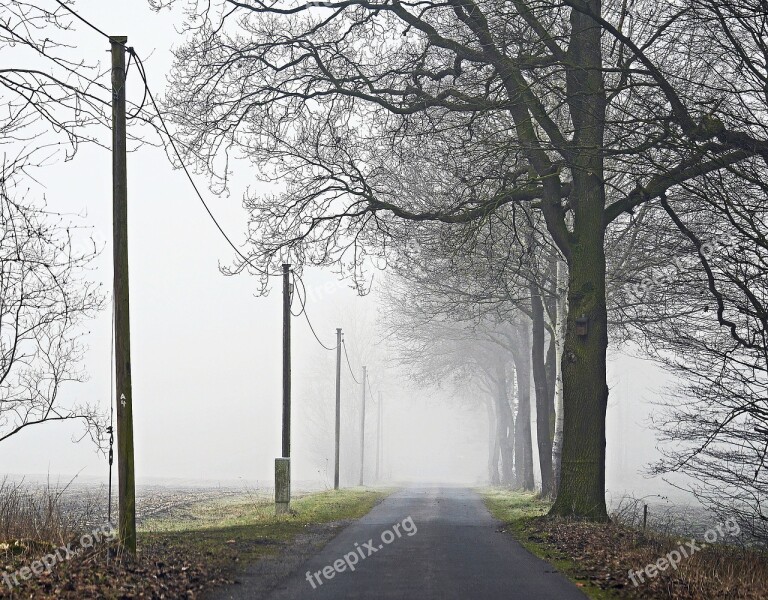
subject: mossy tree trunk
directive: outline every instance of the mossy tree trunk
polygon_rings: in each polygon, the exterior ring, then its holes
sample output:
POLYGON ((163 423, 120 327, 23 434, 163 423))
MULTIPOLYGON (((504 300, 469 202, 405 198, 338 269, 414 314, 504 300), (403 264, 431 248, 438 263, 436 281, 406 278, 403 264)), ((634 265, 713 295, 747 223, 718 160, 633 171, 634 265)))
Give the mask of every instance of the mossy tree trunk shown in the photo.
MULTIPOLYGON (((605 497, 605 423, 608 392, 606 381, 607 319, 605 288, 606 266, 604 248, 605 216, 605 196, 603 158, 603 142, 606 101, 601 69, 601 29, 591 18, 574 9, 570 17, 572 31, 566 79, 570 111, 574 127, 573 145, 580 150, 572 158, 572 191, 570 200, 574 216, 568 259, 569 269, 568 313, 562 365, 564 392, 563 402, 564 420, 561 478, 557 497, 550 514, 601 520, 607 520, 605 497), (586 319, 586 334, 577 331, 577 319, 586 319)), ((592 13, 601 14, 601 2, 594 0, 587 0, 592 13)))

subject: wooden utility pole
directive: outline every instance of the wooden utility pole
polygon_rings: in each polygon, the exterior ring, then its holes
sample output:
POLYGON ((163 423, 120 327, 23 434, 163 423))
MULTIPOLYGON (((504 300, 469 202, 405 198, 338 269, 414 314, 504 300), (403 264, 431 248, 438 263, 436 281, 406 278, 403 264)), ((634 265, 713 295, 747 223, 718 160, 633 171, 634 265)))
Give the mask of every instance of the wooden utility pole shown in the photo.
POLYGON ((290 334, 291 302, 292 289, 290 281, 291 265, 283 263, 282 267, 283 271, 283 404, 282 427, 282 457, 275 460, 275 509, 277 514, 287 514, 290 510, 291 484, 290 465, 291 406, 291 338, 290 334))
POLYGON ((112 67, 112 119, 113 137, 112 141, 113 173, 113 282, 115 365, 116 382, 119 503, 118 530, 121 546, 132 555, 136 552, 135 489, 130 338, 128 244, 127 219, 127 169, 125 59, 127 37, 123 36, 110 36, 112 67))
POLYGON ((367 368, 367 367, 363 365, 362 390, 361 426, 360 443, 360 470, 359 485, 364 486, 365 449, 365 423, 366 401, 367 368))
POLYGON ((380 480, 381 474, 382 448, 382 418, 383 414, 382 393, 378 392, 378 402, 377 433, 376 456, 375 478, 377 482, 380 480))
POLYGON ((282 458, 290 458, 291 412, 291 335, 290 331, 291 305, 290 264, 282 264, 283 274, 283 417, 282 440, 282 458))
POLYGON ((339 489, 339 483, 340 479, 339 475, 340 459, 340 396, 341 374, 342 329, 337 327, 336 332, 337 336, 336 377, 335 416, 335 456, 334 479, 334 489, 339 489))

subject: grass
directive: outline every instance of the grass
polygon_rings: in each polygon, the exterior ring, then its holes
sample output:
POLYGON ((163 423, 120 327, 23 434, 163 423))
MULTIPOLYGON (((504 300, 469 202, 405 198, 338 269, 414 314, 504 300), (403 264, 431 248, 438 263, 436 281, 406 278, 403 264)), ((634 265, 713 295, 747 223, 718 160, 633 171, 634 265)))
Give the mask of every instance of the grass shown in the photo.
POLYGON ((353 489, 306 494, 293 500, 291 514, 275 516, 273 500, 266 495, 241 495, 213 501, 197 501, 171 511, 171 516, 157 517, 144 522, 139 532, 137 557, 133 559, 121 553, 116 544, 102 543, 34 577, 19 575, 20 571, 65 542, 72 542, 74 550, 78 548, 78 533, 84 526, 80 515, 72 522, 69 512, 62 509, 59 492, 48 489, 33 494, 24 487, 0 483, 0 512, 3 536, 0 540, 0 598, 12 598, 72 600, 88 597, 115 600, 131 597, 195 599, 212 587, 232 582, 239 566, 287 550, 300 534, 318 532, 325 534, 333 533, 341 523, 364 516, 379 501, 389 493, 385 490, 353 489), (2 577, 5 573, 17 578, 7 582, 2 577))
POLYGON ((486 505, 493 516, 504 523, 504 531, 510 533, 531 553, 547 561, 571 580, 590 598, 598 600, 607 600, 621 597, 614 592, 600 588, 584 576, 579 564, 566 555, 542 540, 535 533, 534 522, 547 514, 551 503, 540 498, 534 494, 502 488, 485 488, 480 491, 486 505))
POLYGON ((139 533, 139 544, 154 546, 160 545, 171 550, 181 550, 202 555, 210 565, 224 569, 236 563, 251 562, 264 556, 277 553, 281 547, 312 526, 357 519, 368 513, 388 492, 381 490, 359 489, 355 488, 308 494, 293 500, 291 504, 291 514, 275 516, 273 501, 263 496, 228 499, 216 502, 207 502, 192 506, 188 514, 182 519, 154 519, 147 522, 139 533))
POLYGON ((643 530, 631 523, 623 522, 621 514, 613 514, 610 523, 595 523, 572 519, 551 518, 544 516, 550 505, 530 494, 493 488, 482 490, 488 508, 528 550, 551 563, 574 582, 588 597, 598 599, 622 598, 675 599, 698 600, 706 598, 727 598, 731 600, 755 600, 768 598, 768 555, 760 550, 723 543, 704 544, 698 536, 701 549, 684 558, 674 568, 664 565, 654 577, 645 576, 637 586, 630 581, 629 572, 643 571, 695 536, 689 534, 681 536, 643 530))

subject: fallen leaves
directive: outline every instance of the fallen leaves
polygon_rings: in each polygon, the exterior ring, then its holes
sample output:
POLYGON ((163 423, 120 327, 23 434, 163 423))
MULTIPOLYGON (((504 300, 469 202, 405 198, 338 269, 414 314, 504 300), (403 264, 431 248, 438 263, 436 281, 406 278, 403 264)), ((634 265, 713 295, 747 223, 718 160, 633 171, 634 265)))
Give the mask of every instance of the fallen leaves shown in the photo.
MULTIPOLYGON (((199 598, 206 589, 213 586, 231 582, 218 572, 207 567, 203 556, 192 556, 161 544, 142 547, 135 559, 120 555, 116 547, 103 547, 77 556, 68 561, 56 565, 50 573, 45 572, 26 581, 17 576, 19 586, 14 586, 13 595, 6 584, 0 580, 0 598, 25 598, 33 600, 52 599, 80 600, 93 598, 136 599, 169 599, 192 600, 199 598)), ((4 568, 9 575, 36 560, 36 556, 26 554, 21 556, 12 556, 11 564, 4 568)))
MULTIPOLYGON (((754 600, 768 598, 768 559, 764 553, 752 550, 721 546, 710 546, 683 560, 677 569, 670 568, 653 577, 643 576, 643 581, 635 585, 629 577, 630 571, 641 571, 680 545, 679 541, 660 536, 646 535, 641 531, 612 523, 602 524, 544 517, 531 519, 525 530, 527 539, 551 550, 555 558, 567 559, 575 564, 570 576, 588 582, 605 590, 612 590, 618 597, 684 600, 701 600, 713 598, 722 598, 730 600, 754 600)), ((586 583, 576 582, 577 587, 585 587, 586 583)))

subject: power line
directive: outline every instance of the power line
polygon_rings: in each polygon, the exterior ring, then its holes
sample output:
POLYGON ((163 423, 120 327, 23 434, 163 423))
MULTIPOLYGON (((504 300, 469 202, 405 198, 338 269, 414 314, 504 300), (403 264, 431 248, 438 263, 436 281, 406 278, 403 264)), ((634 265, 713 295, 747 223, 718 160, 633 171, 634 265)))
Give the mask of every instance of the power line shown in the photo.
POLYGON ((55 0, 58 4, 70 13, 89 27, 103 36, 108 39, 112 38, 102 30, 97 27, 80 15, 66 4, 60 0, 55 0))
MULTIPOLYGON (((163 131, 168 139, 168 141, 186 176, 209 217, 221 235, 240 258, 245 262, 246 266, 253 268, 262 275, 268 276, 271 274, 253 265, 253 260, 245 256, 226 233, 212 212, 198 188, 187 167, 166 124, 149 86, 144 65, 134 48, 123 45, 125 49, 136 62, 139 73, 143 83, 144 93, 141 103, 136 111, 130 118, 134 118, 143 112, 147 97, 148 97, 160 122, 163 131)), ((112 37, 76 12, 61 0, 55 0, 59 5, 87 26, 107 39, 113 42, 112 37)), ((312 333, 318 343, 327 350, 337 350, 338 346, 333 348, 325 345, 317 335, 306 311, 306 304, 297 288, 296 294, 301 305, 301 312, 297 316, 304 315, 312 333)), ((341 340, 350 374, 355 382, 360 385, 352 369, 345 342, 341 340)), ((306 288, 302 279, 298 277, 300 283, 306 299, 306 288)), ((369 378, 366 382, 370 393, 373 398, 369 378)), ((294 273, 294 284, 297 278, 294 273)))
MULTIPOLYGON (((228 244, 245 263, 263 275, 269 276, 270 274, 253 265, 253 260, 245 256, 229 237, 213 214, 194 181, 176 145, 175 140, 168 128, 149 86, 144 65, 134 48, 125 46, 126 50, 135 61, 144 87, 144 96, 138 110, 132 115, 132 119, 142 112, 147 97, 148 97, 160 122, 163 131, 168 139, 170 145, 186 176, 209 217, 228 244)), ((55 0, 58 4, 86 25, 107 39, 113 39, 102 30, 80 15, 60 0, 55 0)), ((319 338, 308 316, 305 304, 297 290, 296 294, 303 310, 297 316, 303 314, 316 341, 325 349, 330 351, 337 348, 326 346, 319 338)), ((347 364, 353 379, 358 385, 360 384, 353 372, 347 351, 346 344, 342 341, 347 364)), ((306 289, 302 279, 298 277, 299 281, 306 296, 306 289)), ((372 392, 368 381, 368 390, 372 392)), ((294 273, 294 281, 298 278, 294 273)))
MULTIPOLYGON (((145 96, 139 109, 131 117, 136 117, 141 111, 147 96, 148 96, 172 148, 186 176, 210 218, 220 233, 240 258, 245 261, 246 265, 251 267, 261 274, 267 276, 271 274, 253 265, 253 259, 247 258, 233 242, 223 229, 205 201, 185 164, 155 100, 147 80, 146 73, 143 63, 133 47, 123 45, 126 50, 135 60, 144 86, 145 96)), ((87 26, 107 39, 112 41, 112 37, 79 14, 61 0, 55 0, 58 4, 87 26)))
POLYGON ((293 287, 291 297, 291 307, 294 295, 299 299, 300 304, 303 308, 298 313, 294 313, 293 310, 290 310, 292 317, 300 317, 304 311, 304 304, 301 300, 299 291, 296 285, 296 280, 297 278, 294 270, 291 273, 293 280, 292 285, 293 287))
POLYGON ((268 272, 260 269, 253 265, 253 260, 245 256, 226 233, 218 221, 213 214, 198 188, 185 164, 177 147, 175 141, 168 128, 156 102, 148 83, 144 66, 140 58, 133 48, 130 47, 126 50, 133 55, 136 61, 139 72, 145 87, 146 92, 154 108, 155 112, 168 139, 169 143, 185 174, 208 215, 220 233, 227 242, 241 259, 249 266, 253 268, 262 275, 269 276, 268 272))
MULTIPOLYGON (((141 103, 133 114, 129 114, 125 117, 128 121, 132 120, 140 115, 144 110, 147 98, 148 90, 148 86, 144 85, 143 97, 141 103)), ((131 60, 134 56, 134 53, 130 51, 128 64, 126 68, 126 78, 131 64, 131 60)))
POLYGON ((344 352, 350 373, 354 381, 359 385, 360 385, 360 381, 358 381, 353 372, 349 358, 347 352, 346 344, 344 340, 342 340, 342 344, 344 351, 344 352))
MULTIPOLYGON (((296 295, 301 305, 302 310, 299 314, 293 316, 300 316, 303 314, 311 330, 313 335, 318 343, 325 349, 330 351, 336 349, 335 347, 331 347, 327 346, 321 341, 317 335, 313 326, 308 316, 306 309, 306 305, 297 289, 296 290, 296 295)), ((306 298, 306 289, 302 279, 294 273, 294 283, 297 278, 300 283, 306 298)))
POLYGON ((111 334, 110 349, 110 391, 109 395, 110 403, 110 424, 107 431, 109 435, 108 466, 109 464, 108 485, 108 522, 112 525, 112 487, 113 471, 114 451, 113 447, 114 441, 114 419, 115 393, 114 377, 115 379, 115 362, 114 358, 115 348, 115 307, 114 292, 113 290, 112 301, 111 334))

